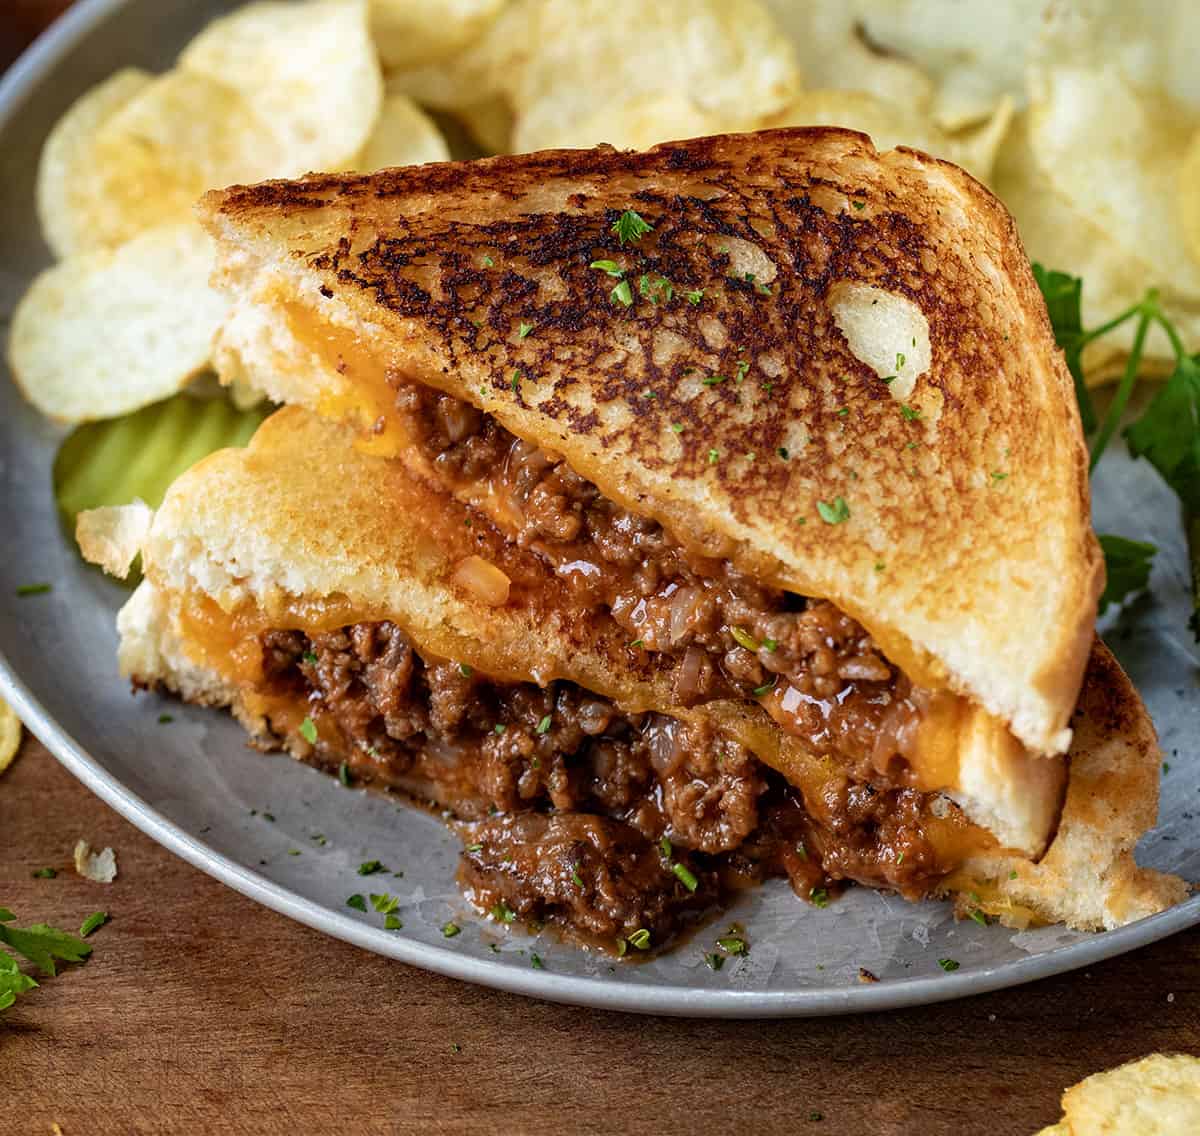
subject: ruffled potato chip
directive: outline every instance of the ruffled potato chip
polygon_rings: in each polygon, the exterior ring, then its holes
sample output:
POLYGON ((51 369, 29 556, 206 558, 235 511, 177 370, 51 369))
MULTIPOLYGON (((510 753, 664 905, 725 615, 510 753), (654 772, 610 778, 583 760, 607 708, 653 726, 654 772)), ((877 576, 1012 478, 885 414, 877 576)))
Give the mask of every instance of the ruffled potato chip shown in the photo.
POLYGON ((575 123, 557 145, 587 147, 602 143, 608 143, 619 148, 644 149, 661 142, 674 141, 754 128, 752 122, 723 120, 714 113, 704 111, 680 92, 663 92, 624 103, 607 106, 590 116, 575 123))
POLYGON ((211 341, 228 305, 208 284, 214 257, 211 240, 194 221, 148 230, 115 249, 97 249, 68 258, 37 276, 14 313, 9 346, 10 367, 23 394, 40 412, 54 419, 71 423, 121 415, 170 395, 204 369, 208 361, 211 341))
POLYGON ((942 130, 925 114, 911 104, 886 100, 866 92, 842 90, 805 91, 782 113, 766 121, 769 126, 835 125, 859 130, 870 135, 879 150, 905 145, 954 162, 985 182, 990 179, 997 151, 1011 122, 1013 113, 1011 100, 1002 98, 986 122, 973 130, 952 134, 942 130))
POLYGON ((504 0, 370 0, 370 30, 383 65, 389 69, 406 68, 436 64, 464 48, 482 34, 504 7, 504 0))
POLYGON ((445 161, 450 157, 446 141, 434 122, 407 95, 393 94, 386 97, 374 130, 355 167, 365 173, 388 167, 445 161))
MULTIPOLYGON (((1178 290, 1143 248, 1130 247, 1120 232, 1103 225, 1058 189, 1038 162, 1030 144, 1027 112, 1019 116, 998 152, 994 180, 996 192, 1014 216, 1028 256, 1050 268, 1070 272, 1083 278, 1082 315, 1084 327, 1096 327, 1136 301, 1149 287, 1159 287, 1166 307, 1186 343, 1200 342, 1200 301, 1178 290)), ((1134 332, 1132 322, 1092 343, 1083 353, 1084 370, 1090 384, 1103 382, 1119 371, 1122 359, 1131 346, 1134 332)), ((1145 359, 1149 373, 1166 368, 1175 358, 1163 331, 1154 326, 1147 337, 1145 359)))
POLYGON ((505 98, 498 96, 465 106, 454 112, 455 116, 463 125, 471 137, 487 154, 503 154, 511 152, 514 117, 512 110, 505 98))
POLYGON ((4 700, 0 698, 0 775, 13 763, 20 746, 22 730, 22 725, 15 712, 4 700))
POLYGON ((1200 264, 1200 130, 1198 130, 1185 153, 1177 174, 1177 204, 1183 229, 1188 241, 1192 258, 1200 264))
MULTIPOLYGON (((304 0, 300 3, 260 0, 213 22, 184 49, 177 64, 183 72, 208 78, 239 93, 260 121, 259 139, 273 139, 275 152, 264 176, 293 177, 312 170, 340 169, 364 148, 378 116, 382 99, 382 77, 368 29, 366 0, 304 0)), ((205 189, 224 184, 214 180, 205 189)))
POLYGON ((283 156, 268 130, 238 92, 207 77, 174 70, 154 79, 100 127, 91 148, 93 193, 105 206, 92 215, 94 238, 88 247, 112 247, 150 228, 191 218, 195 201, 206 189, 240 181, 256 181, 281 171, 283 156))
POLYGON ((150 84, 153 76, 134 68, 118 71, 80 97, 58 121, 43 146, 37 171, 36 206, 44 237, 58 259, 103 244, 105 233, 124 233, 128 222, 123 213, 123 202, 106 192, 105 180, 97 175, 97 163, 94 151, 96 134, 103 124, 150 84))
POLYGON ((1091 1076, 1065 1091, 1062 1100, 1064 1116, 1059 1128, 1073 1136, 1180 1136, 1200 1132, 1200 1058, 1183 1054, 1154 1054, 1144 1058, 1091 1076))
POLYGON ((752 122, 783 109, 799 93, 801 77, 793 50, 760 0, 663 0, 650 6, 639 0, 540 0, 527 33, 538 48, 510 78, 509 94, 516 113, 514 145, 517 152, 579 143, 576 127, 610 106, 621 106, 671 93, 693 103, 698 113, 723 121, 752 122))

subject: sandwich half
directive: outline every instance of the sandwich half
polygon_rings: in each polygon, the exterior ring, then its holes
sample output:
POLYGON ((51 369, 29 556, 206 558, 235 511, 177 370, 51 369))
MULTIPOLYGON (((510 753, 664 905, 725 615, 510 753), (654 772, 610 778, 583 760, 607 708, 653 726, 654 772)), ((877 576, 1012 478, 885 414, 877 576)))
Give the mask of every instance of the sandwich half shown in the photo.
POLYGON ((749 698, 679 701, 672 657, 635 646, 621 622, 602 606, 580 607, 547 559, 511 540, 479 511, 429 487, 402 462, 364 454, 347 429, 294 406, 268 418, 247 448, 212 454, 176 481, 155 513, 141 505, 82 514, 77 535, 87 557, 122 575, 140 552, 145 578, 119 615, 121 669, 138 686, 170 689, 189 701, 230 707, 258 744, 440 806, 463 836, 462 880, 475 902, 529 919, 554 919, 588 942, 665 945, 683 924, 720 904, 729 891, 769 876, 786 876, 801 897, 821 900, 831 885, 852 881, 909 896, 954 894, 961 904, 1016 924, 1062 920, 1086 928, 1114 926, 1160 909, 1183 895, 1181 882, 1136 867, 1131 848, 1155 816, 1159 756, 1152 728, 1130 684, 1098 641, 1093 645, 1067 761, 992 742, 993 718, 964 719, 957 756, 939 786, 901 761, 871 767, 807 744, 749 698))
MULTIPOLYGON (((506 537, 547 563, 578 610, 605 610, 672 678, 677 702, 756 701, 811 753, 880 771, 897 762, 926 786, 958 780, 964 735, 979 740, 999 768, 1066 753, 1104 572, 1090 523, 1084 446, 1071 382, 1010 216, 963 170, 911 150, 878 153, 863 134, 824 128, 760 132, 662 145, 646 152, 560 151, 231 188, 206 196, 201 215, 219 244, 217 280, 233 299, 215 351, 220 375, 350 425, 362 449, 402 460, 416 476, 486 514, 506 537)), ((1052 828, 1052 809, 1006 840, 1036 853, 1052 828)))

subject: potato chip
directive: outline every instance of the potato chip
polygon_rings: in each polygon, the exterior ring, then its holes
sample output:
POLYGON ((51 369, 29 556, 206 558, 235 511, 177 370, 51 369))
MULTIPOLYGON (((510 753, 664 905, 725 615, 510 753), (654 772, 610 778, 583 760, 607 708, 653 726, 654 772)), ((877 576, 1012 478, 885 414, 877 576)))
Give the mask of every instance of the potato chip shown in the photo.
POLYGON ((601 143, 608 143, 619 148, 644 149, 661 142, 674 141, 754 128, 754 122, 723 120, 713 113, 704 111, 680 92, 662 92, 623 103, 608 106, 577 122, 556 141, 555 145, 589 147, 601 143))
POLYGON ((0 775, 13 763, 20 746, 22 729, 22 725, 15 712, 4 700, 0 698, 0 775))
POLYGON ((9 351, 13 375, 26 398, 42 413, 59 421, 74 422, 121 415, 171 394, 206 367, 212 338, 228 305, 208 284, 214 256, 211 240, 194 222, 151 229, 113 250, 101 249, 75 255, 39 275, 19 304, 13 318, 9 351))
POLYGON ((783 109, 799 93, 801 77, 793 50, 760 0, 665 0, 649 6, 641 0, 540 0, 525 31, 537 48, 505 81, 517 118, 513 142, 517 152, 576 143, 576 125, 596 116, 601 109, 671 92, 691 102, 699 113, 724 121, 754 121, 783 109))
POLYGON ((36 204, 44 237, 58 259, 98 245, 104 233, 122 229, 124 219, 105 216, 122 205, 106 194, 103 178, 97 178, 94 151, 95 136, 100 127, 151 82, 152 76, 135 68, 118 71, 80 97, 56 123, 41 152, 37 175, 36 204))
POLYGON ((503 8, 504 0, 370 0, 370 28, 372 37, 384 67, 390 69, 436 64, 478 39, 503 8))
POLYGON ((913 63, 934 81, 934 93, 928 108, 932 119, 941 129, 955 131, 987 120, 1004 97, 1023 103, 1025 65, 1043 19, 1047 0, 957 0, 952 4, 931 4, 924 0, 859 0, 853 13, 870 42, 913 63))
POLYGON ((511 152, 514 117, 512 109, 505 98, 498 96, 465 106, 454 112, 474 141, 488 154, 502 154, 511 152))
POLYGON ((1029 143, 1038 165, 1053 186, 1099 227, 1111 231, 1130 252, 1156 263, 1164 280, 1183 293, 1200 298, 1200 266, 1186 250, 1177 204, 1177 176, 1200 120, 1161 94, 1133 86, 1116 75, 1080 66, 1059 66, 1035 70, 1031 83, 1032 102, 1029 117, 1029 143))
POLYGON ((103 206, 91 215, 96 237, 91 246, 112 247, 151 227, 190 219, 196 200, 206 189, 235 182, 259 180, 281 170, 284 156, 267 129, 237 91, 203 76, 175 71, 156 77, 99 128, 91 148, 94 199, 103 206))
MULTIPOLYGON (((260 0, 213 22, 184 49, 177 64, 181 71, 220 83, 242 95, 260 123, 260 140, 273 138, 278 154, 271 157, 262 176, 293 177, 309 171, 344 168, 365 146, 380 110, 383 86, 377 58, 368 30, 366 0, 303 0, 299 3, 260 0)), ((225 182, 211 181, 205 189, 225 182)))
POLYGON ((1012 120, 1012 103, 1006 98, 1001 100, 988 121, 976 129, 952 135, 938 128, 928 116, 912 104, 885 100, 866 92, 841 90, 817 90, 803 92, 785 111, 767 120, 766 126, 837 125, 859 130, 871 136, 877 148, 882 150, 904 145, 924 151, 962 166, 981 180, 989 181, 998 148, 1012 120))
MULTIPOLYGON (((1164 302, 1186 343, 1200 342, 1200 303, 1174 288, 1158 266, 1144 255, 1144 249, 1130 248, 1115 229, 1103 227, 1058 189, 1038 163, 1031 148, 1028 129, 1028 113, 1020 114, 997 154, 994 180, 996 191, 1015 218, 1028 256, 1046 266, 1079 275, 1083 280, 1082 313, 1084 327, 1094 327, 1120 312, 1152 286, 1161 287, 1164 302)), ((1084 368, 1090 384, 1113 376, 1131 345, 1134 329, 1130 323, 1090 345, 1084 352, 1084 368)), ((1146 359, 1152 371, 1174 356, 1165 334, 1155 326, 1146 341, 1146 359)))
POLYGON ((1177 174, 1177 200, 1181 223, 1188 242, 1193 259, 1200 263, 1200 131, 1198 129, 1185 153, 1177 174))
POLYGON ((1189 1136, 1200 1131, 1200 1058, 1181 1054, 1175 1055, 1156 1054, 1089 1077, 1063 1093, 1064 1124, 1072 1136, 1189 1136))
POLYGON ((799 3, 794 0, 766 0, 767 6, 793 47, 807 88, 861 90, 888 101, 925 107, 933 95, 932 81, 912 61, 879 51, 866 41, 862 33, 862 13, 854 3, 799 3))
POLYGON ((447 144, 434 122, 405 94, 393 94, 386 97, 374 130, 356 165, 357 170, 368 172, 392 166, 401 166, 449 160, 449 152, 447 144))

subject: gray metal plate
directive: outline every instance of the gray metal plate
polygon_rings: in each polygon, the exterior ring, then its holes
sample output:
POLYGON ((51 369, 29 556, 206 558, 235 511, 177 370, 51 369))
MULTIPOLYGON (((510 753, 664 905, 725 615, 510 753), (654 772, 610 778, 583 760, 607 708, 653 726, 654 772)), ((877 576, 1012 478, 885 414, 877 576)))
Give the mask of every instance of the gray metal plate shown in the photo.
MULTIPOLYGON (((714 974, 701 960, 716 929, 707 929, 673 953, 645 964, 622 966, 543 936, 508 935, 474 915, 454 888, 457 843, 436 820, 379 796, 348 789, 284 757, 264 757, 247 750, 240 730, 223 715, 171 704, 172 724, 158 724, 166 704, 153 696, 132 697, 116 672, 114 615, 126 593, 81 563, 55 517, 49 476, 59 432, 27 409, 6 375, 0 378, 0 692, 63 763, 111 806, 177 854, 238 890, 304 923, 379 953, 466 980, 558 1001, 649 1013, 741 1017, 827 1014, 919 1004, 989 990, 1084 966, 1200 922, 1200 897, 1117 932, 1091 936, 1053 927, 1020 933, 953 920, 946 904, 915 904, 857 889, 824 910, 812 909, 777 882, 744 897, 728 916, 746 925, 752 952, 714 974), (346 909, 345 898, 367 887, 400 895, 403 932, 384 932, 381 918, 346 909), (357 877, 358 863, 376 857, 402 876, 357 877), (18 599, 17 585, 52 581, 52 594, 18 599), (946 975, 936 963, 943 956, 958 959, 962 969, 946 975), (439 928, 452 918, 464 932, 448 941, 439 928), (880 977, 877 985, 858 982, 860 966, 880 977), (546 969, 532 969, 529 952, 537 950, 546 969)), ((1200 712, 1196 651, 1186 630, 1188 594, 1187 562, 1174 500, 1148 467, 1115 455, 1106 459, 1096 485, 1097 528, 1158 543, 1153 593, 1126 612, 1107 638, 1147 699, 1169 757, 1160 824, 1143 842, 1144 863, 1200 879, 1200 712)), ((29 278, 48 261, 33 212, 33 181, 39 147, 52 123, 79 93, 120 65, 162 68, 208 17, 232 5, 213 0, 85 0, 0 83, 0 318, 6 323, 29 278)))

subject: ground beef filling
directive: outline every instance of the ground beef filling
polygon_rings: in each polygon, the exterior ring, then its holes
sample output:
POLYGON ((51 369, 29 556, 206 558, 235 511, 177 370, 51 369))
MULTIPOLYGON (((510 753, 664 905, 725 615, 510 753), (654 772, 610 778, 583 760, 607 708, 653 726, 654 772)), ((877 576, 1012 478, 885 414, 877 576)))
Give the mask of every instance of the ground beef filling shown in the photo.
POLYGON ((660 946, 696 915, 719 905, 732 887, 783 874, 805 898, 832 881, 851 880, 920 896, 944 871, 924 830, 933 798, 908 789, 843 781, 807 809, 795 790, 742 746, 705 724, 687 723, 658 714, 629 714, 569 683, 538 686, 497 683, 454 662, 422 658, 397 626, 379 621, 310 636, 298 631, 269 631, 260 636, 266 688, 272 695, 303 699, 319 732, 310 759, 332 770, 345 762, 356 779, 408 792, 450 811, 465 840, 461 879, 477 904, 528 920, 555 919, 583 937, 599 940, 625 938, 644 928, 660 946))
POLYGON ((606 607, 642 649, 677 656, 676 695, 683 706, 729 696, 763 698, 775 719, 818 752, 842 755, 860 773, 871 765, 884 771, 894 759, 907 757, 920 715, 922 696, 884 657, 863 627, 826 601, 810 600, 757 583, 720 554, 706 555, 686 547, 655 521, 620 508, 560 460, 519 439, 470 404, 434 390, 397 381, 396 400, 414 440, 449 489, 481 501, 507 537, 545 559, 572 590, 575 604, 606 607))

